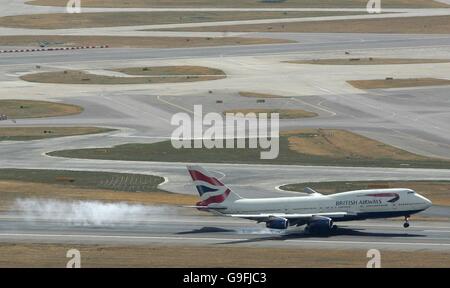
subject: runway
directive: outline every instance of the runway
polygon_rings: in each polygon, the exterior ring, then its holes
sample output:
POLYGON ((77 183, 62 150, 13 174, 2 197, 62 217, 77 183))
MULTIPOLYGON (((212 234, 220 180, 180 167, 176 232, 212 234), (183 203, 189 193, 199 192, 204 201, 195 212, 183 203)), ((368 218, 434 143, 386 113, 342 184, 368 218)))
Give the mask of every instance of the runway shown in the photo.
POLYGON ((415 222, 413 216, 410 229, 403 229, 401 221, 381 220, 375 220, 359 222, 338 222, 339 229, 334 236, 320 237, 305 234, 301 228, 293 228, 285 232, 267 229, 261 224, 257 224, 250 221, 211 216, 186 216, 175 218, 176 212, 171 210, 169 214, 162 214, 144 219, 125 220, 119 223, 110 223, 106 225, 80 225, 56 222, 48 219, 32 220, 2 215, 0 222, 0 242, 29 243, 97 244, 146 245, 193 245, 197 246, 210 245, 219 245, 251 247, 290 248, 357 249, 373 249, 403 251, 450 251, 450 227, 449 223, 415 222))
MULTIPOLYGON (((117 48, 113 49, 86 50, 66 51, 56 51, 45 53, 37 52, 25 53, 5 54, 1 55, 1 61, 0 66, 19 65, 24 66, 58 64, 65 64, 85 62, 112 61, 134 60, 145 59, 168 59, 217 57, 234 56, 267 55, 277 55, 291 53, 328 51, 341 51, 367 49, 383 49, 417 47, 428 47, 430 48, 450 45, 450 36, 444 35, 437 36, 410 37, 400 36, 397 38, 387 37, 387 39, 363 40, 359 37, 350 35, 348 39, 343 38, 325 42, 317 43, 268 44, 266 45, 251 45, 219 47, 183 48, 161 49, 140 48, 126 49, 117 48)), ((258 33, 249 33, 248 36, 257 37, 258 33)), ((293 38, 290 34, 287 38, 293 38)), ((302 37, 301 32, 298 37, 302 37)))

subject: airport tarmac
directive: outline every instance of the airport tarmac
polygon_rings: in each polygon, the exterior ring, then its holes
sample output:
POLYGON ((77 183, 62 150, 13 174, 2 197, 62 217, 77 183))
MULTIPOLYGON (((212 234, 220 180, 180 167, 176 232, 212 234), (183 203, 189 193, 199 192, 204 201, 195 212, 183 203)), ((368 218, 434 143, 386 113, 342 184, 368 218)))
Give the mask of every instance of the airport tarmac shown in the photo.
POLYGON ((0 222, 0 242, 7 243, 48 243, 150 245, 165 243, 165 245, 194 245, 198 246, 209 245, 221 245, 251 247, 319 248, 332 249, 373 249, 403 251, 450 251, 450 225, 446 222, 415 222, 413 216, 410 228, 404 229, 401 220, 377 220, 337 223, 339 229, 335 235, 324 237, 308 235, 303 232, 302 227, 295 227, 285 232, 267 229, 263 224, 257 224, 251 221, 223 217, 178 215, 174 209, 187 209, 185 208, 171 208, 169 212, 152 215, 146 215, 146 219, 132 219, 128 218, 121 222, 100 225, 68 223, 45 219, 25 219, 20 215, 2 215, 0 222))
MULTIPOLYGON (((341 37, 331 41, 328 33, 324 33, 326 41, 318 41, 317 34, 310 40, 311 42, 282 44, 249 45, 220 47, 182 48, 162 49, 140 48, 124 48, 62 51, 19 53, 3 54, 0 66, 20 65, 29 67, 35 65, 64 64, 87 62, 121 61, 125 60, 156 59, 204 58, 211 57, 240 56, 269 55, 288 55, 285 53, 318 52, 333 51, 342 56, 344 51, 349 51, 366 49, 368 50, 402 48, 434 48, 443 46, 448 47, 450 44, 450 36, 446 35, 433 36, 427 35, 415 35, 407 37, 400 35, 397 37, 388 36, 384 37, 375 37, 372 41, 370 36, 361 37, 361 34, 352 35, 347 33, 347 37, 341 37)), ((307 34, 301 33, 296 38, 308 38, 307 34)), ((258 36, 258 33, 248 33, 247 36, 258 36)), ((292 39, 292 33, 288 33, 285 38, 292 39)), ((277 38, 284 38, 282 33, 277 33, 277 38)))
MULTIPOLYGON (((266 100, 265 104, 257 104, 259 108, 267 109, 288 107, 292 109, 301 109, 318 113, 319 118, 280 120, 280 130, 294 130, 300 128, 332 128, 349 130, 415 153, 432 157, 450 158, 450 129, 448 125, 450 114, 445 107, 448 107, 447 87, 429 87, 410 89, 378 90, 363 94, 350 94, 342 93, 325 96, 290 97, 266 100)), ((100 126, 121 129, 104 135, 96 135, 27 142, 17 142, 12 145, 6 142, 0 144, 6 156, 6 160, 19 159, 25 157, 29 160, 35 158, 44 161, 42 154, 56 150, 90 147, 108 147, 125 143, 148 143, 170 139, 174 127, 170 123, 172 115, 179 112, 192 113, 194 104, 202 104, 204 113, 211 112, 221 112, 225 110, 241 108, 255 108, 255 99, 240 97, 237 93, 224 90, 216 91, 213 96, 207 93, 178 96, 167 96, 149 95, 149 91, 142 89, 125 92, 106 92, 99 95, 94 92, 88 92, 83 96, 56 98, 67 103, 76 104, 87 108, 81 115, 65 117, 16 120, 16 124, 9 121, 1 122, 0 126, 13 127, 20 125, 31 126, 54 126, 69 125, 100 126), (217 105, 218 99, 225 103, 217 105)))

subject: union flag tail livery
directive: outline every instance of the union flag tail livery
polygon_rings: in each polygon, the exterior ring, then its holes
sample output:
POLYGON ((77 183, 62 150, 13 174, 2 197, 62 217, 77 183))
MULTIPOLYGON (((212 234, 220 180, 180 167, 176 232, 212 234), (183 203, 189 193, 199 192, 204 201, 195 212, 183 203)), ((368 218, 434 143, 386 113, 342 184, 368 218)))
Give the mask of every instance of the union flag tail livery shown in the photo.
POLYGON ((198 202, 196 205, 200 207, 213 206, 217 207, 223 204, 234 201, 241 198, 240 196, 233 192, 219 180, 209 172, 199 166, 187 166, 188 170, 199 194, 202 201, 198 202))

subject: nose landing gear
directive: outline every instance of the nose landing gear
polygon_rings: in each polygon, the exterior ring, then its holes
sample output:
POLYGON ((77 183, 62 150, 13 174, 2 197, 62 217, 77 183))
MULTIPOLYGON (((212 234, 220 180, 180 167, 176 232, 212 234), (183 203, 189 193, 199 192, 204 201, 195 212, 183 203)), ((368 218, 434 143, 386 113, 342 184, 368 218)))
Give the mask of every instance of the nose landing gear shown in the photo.
POLYGON ((408 228, 410 226, 409 221, 409 217, 411 216, 405 216, 405 221, 403 225, 404 228, 408 228))

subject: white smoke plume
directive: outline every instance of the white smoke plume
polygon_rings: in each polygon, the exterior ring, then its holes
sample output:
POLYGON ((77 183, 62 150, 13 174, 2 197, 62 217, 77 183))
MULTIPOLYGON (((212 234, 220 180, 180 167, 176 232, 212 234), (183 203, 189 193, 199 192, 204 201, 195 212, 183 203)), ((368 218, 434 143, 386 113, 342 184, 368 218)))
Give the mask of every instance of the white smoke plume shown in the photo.
POLYGON ((265 234, 274 235, 281 235, 285 233, 285 231, 283 230, 272 229, 266 228, 261 228, 255 227, 257 228, 241 228, 237 230, 237 233, 240 234, 248 234, 267 235, 265 234))
POLYGON ((58 223, 76 225, 91 226, 99 226, 121 224, 134 224, 150 219, 161 218, 172 213, 168 208, 162 207, 130 204, 122 202, 118 203, 108 203, 97 201, 68 201, 40 199, 17 199, 14 206, 14 210, 22 217, 28 221, 47 220, 51 220, 58 223))

